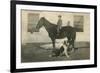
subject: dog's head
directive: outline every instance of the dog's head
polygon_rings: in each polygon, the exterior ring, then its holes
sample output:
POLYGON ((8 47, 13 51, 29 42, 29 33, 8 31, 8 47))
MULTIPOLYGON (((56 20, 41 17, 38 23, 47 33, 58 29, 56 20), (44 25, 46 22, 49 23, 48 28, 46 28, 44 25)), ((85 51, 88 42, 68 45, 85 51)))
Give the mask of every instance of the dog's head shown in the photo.
POLYGON ((67 41, 65 39, 63 45, 69 46, 71 44, 67 41))

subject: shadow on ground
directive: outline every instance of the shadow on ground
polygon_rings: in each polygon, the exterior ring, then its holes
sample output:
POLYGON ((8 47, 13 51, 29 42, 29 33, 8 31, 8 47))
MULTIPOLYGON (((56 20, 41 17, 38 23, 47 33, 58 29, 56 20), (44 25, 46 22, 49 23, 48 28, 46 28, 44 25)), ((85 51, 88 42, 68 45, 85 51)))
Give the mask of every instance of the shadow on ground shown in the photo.
POLYGON ((52 48, 46 49, 45 50, 42 46, 41 48, 41 45, 50 44, 52 43, 29 43, 25 45, 22 45, 21 50, 21 62, 25 63, 28 62, 38 62, 53 61, 63 61, 67 60, 65 61, 70 60, 85 60, 90 58, 90 52, 89 43, 85 43, 87 42, 83 43, 81 42, 80 44, 79 42, 75 44, 77 48, 78 46, 79 49, 78 50, 70 54, 70 58, 68 58, 65 56, 51 57, 48 56, 52 54, 52 48))

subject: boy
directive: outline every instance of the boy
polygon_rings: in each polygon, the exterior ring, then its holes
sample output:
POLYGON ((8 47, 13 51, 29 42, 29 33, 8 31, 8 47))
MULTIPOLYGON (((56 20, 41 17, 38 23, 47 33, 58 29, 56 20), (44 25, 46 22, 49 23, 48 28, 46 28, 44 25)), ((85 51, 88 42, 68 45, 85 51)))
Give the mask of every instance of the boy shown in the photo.
POLYGON ((57 28, 57 35, 59 35, 59 32, 61 28, 62 24, 62 18, 61 20, 62 16, 60 14, 58 17, 57 28))

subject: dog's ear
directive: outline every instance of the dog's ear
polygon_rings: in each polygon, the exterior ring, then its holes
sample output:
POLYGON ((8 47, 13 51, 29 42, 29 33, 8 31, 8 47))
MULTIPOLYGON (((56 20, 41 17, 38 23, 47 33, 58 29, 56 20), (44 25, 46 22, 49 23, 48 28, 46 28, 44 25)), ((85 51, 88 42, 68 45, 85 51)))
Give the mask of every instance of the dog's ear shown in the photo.
POLYGON ((64 44, 67 46, 68 46, 68 44, 64 44))

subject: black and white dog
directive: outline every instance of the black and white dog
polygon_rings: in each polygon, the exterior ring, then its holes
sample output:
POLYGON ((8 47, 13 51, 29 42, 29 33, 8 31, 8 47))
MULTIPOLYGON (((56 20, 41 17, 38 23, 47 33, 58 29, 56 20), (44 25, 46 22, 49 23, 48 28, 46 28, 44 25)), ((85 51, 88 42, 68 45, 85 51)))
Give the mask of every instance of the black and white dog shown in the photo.
POLYGON ((69 58, 70 51, 69 53, 69 51, 73 49, 70 44, 66 41, 64 39, 64 41, 61 45, 60 43, 60 48, 59 49, 55 49, 54 51, 54 55, 52 56, 60 56, 64 55, 69 58))
POLYGON ((59 56, 64 55, 69 58, 69 54, 68 51, 69 47, 69 43, 66 41, 64 41, 61 45, 59 49, 59 56))
POLYGON ((53 51, 53 55, 50 55, 50 57, 55 57, 65 55, 68 59, 70 56, 69 55, 75 51, 79 49, 77 48, 73 48, 71 44, 67 41, 64 40, 64 42, 60 44, 60 45, 59 49, 54 49, 53 51))

